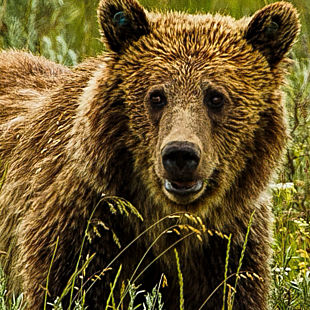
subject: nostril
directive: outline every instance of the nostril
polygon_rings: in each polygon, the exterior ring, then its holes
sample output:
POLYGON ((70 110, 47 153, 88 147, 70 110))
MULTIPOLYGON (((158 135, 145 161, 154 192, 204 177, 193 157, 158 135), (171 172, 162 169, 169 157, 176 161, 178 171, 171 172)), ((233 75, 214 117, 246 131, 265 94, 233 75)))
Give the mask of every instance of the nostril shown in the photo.
POLYGON ((193 170, 197 168, 199 162, 199 158, 193 151, 189 150, 175 150, 163 156, 163 160, 164 166, 166 166, 170 168, 177 168, 180 170, 187 168, 189 169, 193 169, 193 170))
POLYGON ((169 158, 168 156, 164 156, 163 159, 163 164, 165 169, 168 170, 173 169, 174 165, 175 165, 175 161, 174 160, 169 158))
POLYGON ((199 163, 200 158, 198 156, 194 150, 183 150, 185 151, 180 151, 179 155, 179 159, 177 163, 178 165, 179 163, 181 168, 183 166, 187 166, 190 168, 196 169, 199 163))
POLYGON ((173 142, 164 147, 162 154, 162 159, 163 165, 168 174, 172 176, 185 177, 193 174, 196 170, 199 164, 200 160, 200 152, 198 148, 194 144, 187 142, 173 142))

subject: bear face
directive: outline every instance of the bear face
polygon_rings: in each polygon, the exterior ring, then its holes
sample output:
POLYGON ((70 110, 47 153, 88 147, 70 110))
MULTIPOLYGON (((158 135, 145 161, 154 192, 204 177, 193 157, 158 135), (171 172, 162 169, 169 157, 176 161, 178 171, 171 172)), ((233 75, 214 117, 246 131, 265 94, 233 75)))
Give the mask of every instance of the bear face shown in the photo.
POLYGON ((132 148, 136 161, 134 166, 146 185, 160 199, 173 204, 177 210, 186 208, 193 212, 220 203, 237 186, 244 182, 244 191, 249 190, 259 193, 258 187, 266 184, 277 158, 281 156, 286 134, 279 88, 283 81, 285 55, 295 40, 299 27, 296 11, 290 4, 283 2, 272 4, 257 12, 253 17, 239 20, 219 15, 189 15, 178 13, 157 14, 147 12, 135 1, 101 1, 99 8, 99 20, 101 24, 103 37, 114 60, 112 70, 117 71, 124 109, 129 117, 129 129, 134 141, 132 148), (274 159, 267 164, 263 162, 272 155, 274 159), (262 140, 269 140, 268 145, 262 140))

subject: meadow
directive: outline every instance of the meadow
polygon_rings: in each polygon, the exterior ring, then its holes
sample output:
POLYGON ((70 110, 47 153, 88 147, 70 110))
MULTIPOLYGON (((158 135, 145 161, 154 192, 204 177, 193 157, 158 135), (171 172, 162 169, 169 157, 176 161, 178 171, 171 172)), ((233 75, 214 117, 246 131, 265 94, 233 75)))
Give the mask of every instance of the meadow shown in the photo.
MULTIPOLYGON (((285 87, 287 114, 291 138, 281 166, 276 177, 270 187, 272 194, 272 207, 274 215, 274 222, 273 259, 271 263, 272 273, 272 284, 270 300, 270 309, 289 310, 303 310, 310 309, 310 0, 291 0, 299 11, 302 23, 302 33, 290 56, 293 61, 292 68, 285 87)), ((87 57, 98 55, 104 48, 100 40, 96 18, 96 9, 98 1, 93 0, 1 0, 0 5, 0 48, 5 49, 11 48, 28 50, 35 54, 42 55, 54 61, 71 66, 77 64, 87 57)), ((245 15, 249 15, 264 5, 276 1, 262 0, 233 0, 229 1, 221 0, 141 0, 142 4, 149 8, 185 10, 192 13, 197 11, 208 12, 218 11, 224 14, 229 14, 237 18, 245 15)), ((8 299, 5 283, 5 276, 0 268, 0 310, 21 310, 25 307, 22 294, 8 299)), ((144 309, 155 309, 155 300, 157 304, 156 308, 161 310, 159 288, 155 288, 153 292, 147 294, 144 309)), ((130 287, 130 294, 132 301, 137 294, 141 294, 137 288, 130 287)), ((82 298, 72 309, 84 309, 82 298)), ((111 305, 107 303, 107 309, 114 309, 111 294, 111 305)), ((57 300, 53 309, 62 309, 57 300)), ((124 309, 134 309, 133 304, 124 307, 124 309)), ((179 259, 176 252, 176 273, 179 259)), ((182 282, 182 273, 179 269, 180 284, 182 282)), ((0 191, 2 181, 0 175, 0 191)))

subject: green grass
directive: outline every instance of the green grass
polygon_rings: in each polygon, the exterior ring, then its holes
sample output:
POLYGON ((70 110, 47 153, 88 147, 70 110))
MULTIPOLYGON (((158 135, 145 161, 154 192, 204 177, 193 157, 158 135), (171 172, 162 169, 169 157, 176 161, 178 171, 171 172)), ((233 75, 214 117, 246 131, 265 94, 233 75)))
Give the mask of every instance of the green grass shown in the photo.
MULTIPOLYGON (((310 0, 294 0, 293 2, 299 10, 303 24, 301 36, 292 53, 292 57, 295 61, 287 85, 284 89, 287 95, 286 102, 288 113, 288 119, 291 130, 291 140, 285 158, 283 168, 279 171, 278 184, 272 189, 273 197, 273 212, 275 217, 274 230, 272 273, 272 286, 270 302, 271 309, 296 310, 310 309, 310 171, 310 33, 310 0)), ((63 64, 74 65, 86 57, 98 54, 103 48, 100 42, 96 18, 97 1, 51 0, 20 0, 16 6, 16 0, 1 0, 0 5, 0 48, 9 48, 26 49, 63 64)), ((236 0, 229 1, 219 0, 185 0, 181 1, 177 0, 166 1, 162 0, 140 0, 146 7, 173 8, 181 10, 185 9, 190 12, 201 11, 219 11, 238 17, 251 14, 257 9, 268 3, 273 2, 268 0, 236 0)), ((134 310, 134 301, 137 295, 145 294, 145 309, 154 309, 154 302, 157 302, 156 309, 161 309, 160 288, 164 282, 164 277, 151 293, 147 293, 135 287, 134 283, 129 283, 126 289, 130 298, 128 309, 134 310)), ((4 275, 0 268, 0 310, 20 310, 24 308, 22 295, 8 299, 4 275)), ((79 299, 73 306, 73 310, 84 309, 84 295, 82 291, 79 299)), ((111 296, 109 303, 113 310, 113 292, 115 285, 111 283, 111 296)), ((62 309, 59 298, 55 303, 54 309, 62 309)), ((176 272, 181 280, 181 271, 176 261, 176 272)), ((232 288, 226 287, 229 292, 233 294, 232 288)), ((3 180, 0 175, 0 189, 3 180)), ((83 264, 81 268, 87 268, 87 264, 83 264)), ((181 306, 184 303, 180 297, 181 306)))
POLYGON ((296 205, 300 203, 300 194, 298 186, 293 185, 288 188, 278 189, 274 190, 274 202, 273 209, 276 217, 273 249, 274 251, 274 257, 272 265, 273 277, 273 286, 271 300, 272 309, 299 309, 301 310, 310 308, 310 257, 309 253, 310 239, 310 231, 309 218, 299 211, 296 205))
POLYGON ((12 298, 8 299, 7 296, 6 281, 5 276, 2 269, 0 267, 0 310, 22 310, 26 307, 23 301, 23 296, 22 294, 17 297, 17 299, 14 295, 12 298))

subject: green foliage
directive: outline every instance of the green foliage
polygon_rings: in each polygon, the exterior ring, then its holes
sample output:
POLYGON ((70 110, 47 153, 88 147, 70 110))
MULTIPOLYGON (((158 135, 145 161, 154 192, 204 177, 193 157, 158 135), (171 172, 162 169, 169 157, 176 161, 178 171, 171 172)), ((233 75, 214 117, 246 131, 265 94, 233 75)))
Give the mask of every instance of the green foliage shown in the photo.
POLYGON ((231 298, 230 304, 231 309, 233 308, 234 300, 235 295, 237 291, 237 285, 240 278, 240 273, 245 252, 248 239, 248 238, 252 224, 253 218, 255 212, 254 211, 251 215, 244 241, 241 254, 239 260, 238 266, 236 274, 235 283, 231 298))
POLYGON ((119 269, 116 275, 114 282, 110 284, 110 293, 107 301, 106 304, 105 310, 109 310, 107 309, 112 308, 114 309, 116 307, 113 294, 114 292, 115 287, 120 274, 122 269, 122 265, 120 265, 119 269), (110 306, 110 299, 111 301, 112 306, 110 306))
POLYGON ((184 310, 184 295, 183 293, 184 289, 183 276, 181 270, 180 261, 178 253, 179 252, 175 249, 174 249, 176 260, 178 276, 180 289, 180 310, 184 310))
POLYGON ((84 0, 86 1, 62 0, 19 0, 18 3, 14 0, 3 0, 0 9, 0 47, 7 48, 25 49, 30 51, 35 54, 39 54, 57 62, 69 65, 76 65, 83 57, 95 55, 101 47, 96 19, 96 10, 98 1, 84 0))
POLYGON ((59 236, 56 241, 55 247, 52 258, 48 272, 47 278, 46 281, 45 293, 44 300, 44 310, 46 310, 47 304, 48 290, 49 284, 49 280, 52 267, 54 261, 58 246, 59 242, 59 236))
POLYGON ((229 259, 230 255, 229 256, 231 243, 232 235, 230 233, 227 245, 226 256, 225 267, 224 276, 223 293, 223 301, 222 310, 225 310, 226 306, 226 299, 227 295, 226 292, 227 288, 228 272, 229 259))
POLYGON ((159 310, 163 310, 163 306, 161 294, 159 291, 159 287, 161 287, 158 285, 153 288, 152 293, 147 293, 145 297, 147 303, 143 304, 143 309, 148 310, 154 310, 156 306, 156 309, 159 310))
POLYGON ((273 276, 273 285, 272 296, 270 300, 273 309, 310 309, 310 257, 309 253, 310 243, 310 224, 295 207, 296 199, 299 195, 297 190, 293 183, 286 183, 281 187, 274 189, 274 212, 276 216, 275 229, 274 258, 272 266, 273 276))
POLYGON ((5 276, 3 271, 0 266, 0 310, 24 310, 26 306, 23 302, 23 294, 21 294, 16 298, 13 294, 13 297, 8 300, 7 296, 6 283, 5 276))
POLYGON ((295 56, 295 61, 285 90, 287 94, 286 98, 291 139, 285 158, 285 165, 279 176, 280 183, 273 187, 273 212, 275 216, 274 237, 274 257, 272 265, 273 277, 273 288, 270 303, 273 309, 310 309, 310 303, 310 183, 310 70, 310 58, 306 59, 295 56))

